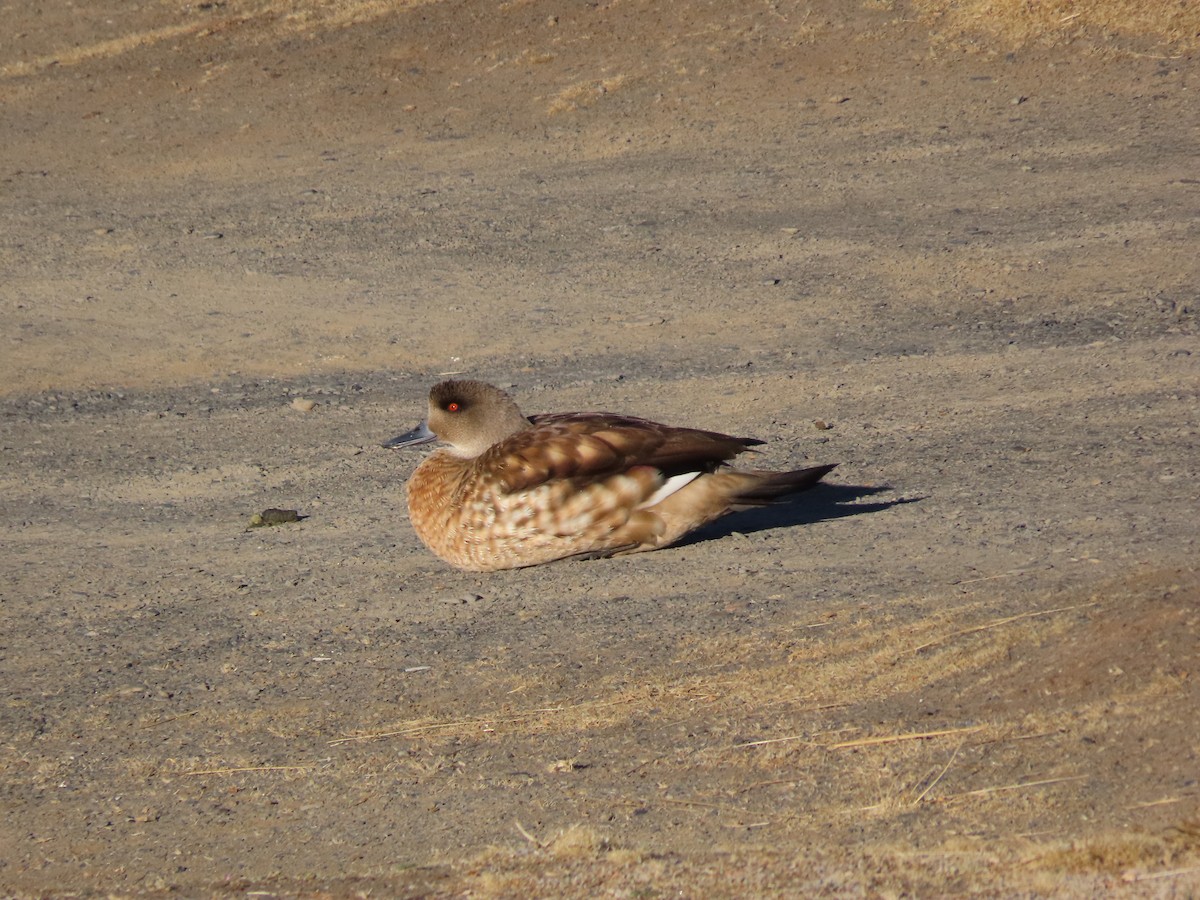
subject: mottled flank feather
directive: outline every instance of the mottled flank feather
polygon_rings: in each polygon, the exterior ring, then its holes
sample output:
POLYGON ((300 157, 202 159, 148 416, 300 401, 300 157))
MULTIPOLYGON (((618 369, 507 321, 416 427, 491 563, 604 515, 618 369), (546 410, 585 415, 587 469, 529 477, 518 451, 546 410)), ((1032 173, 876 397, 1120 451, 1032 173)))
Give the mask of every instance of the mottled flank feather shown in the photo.
POLYGON ((438 438, 449 446, 434 452, 416 469, 408 483, 408 512, 417 535, 437 556, 462 569, 484 571, 523 567, 571 557, 595 557, 656 549, 673 543, 692 530, 732 510, 771 503, 816 484, 834 465, 780 473, 728 469, 727 462, 761 441, 605 413, 573 413, 525 416, 503 390, 476 381, 447 381, 431 389, 428 418, 420 427, 385 444, 399 448, 438 438))

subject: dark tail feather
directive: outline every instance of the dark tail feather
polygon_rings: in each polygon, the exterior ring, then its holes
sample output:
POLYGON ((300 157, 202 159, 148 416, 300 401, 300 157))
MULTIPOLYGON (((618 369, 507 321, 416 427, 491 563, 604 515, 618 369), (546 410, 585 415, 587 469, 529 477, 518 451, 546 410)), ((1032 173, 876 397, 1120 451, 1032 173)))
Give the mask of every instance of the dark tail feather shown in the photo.
POLYGON ((735 509, 745 507, 761 506, 782 500, 790 495, 813 487, 828 473, 835 468, 837 464, 827 464, 787 472, 775 473, 765 473, 751 485, 739 492, 731 498, 731 508, 735 509))

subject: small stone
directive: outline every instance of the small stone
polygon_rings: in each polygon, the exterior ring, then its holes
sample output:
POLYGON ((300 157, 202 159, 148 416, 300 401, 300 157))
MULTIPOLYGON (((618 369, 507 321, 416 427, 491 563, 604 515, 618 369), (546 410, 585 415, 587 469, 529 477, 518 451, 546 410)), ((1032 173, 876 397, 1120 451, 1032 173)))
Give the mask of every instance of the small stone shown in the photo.
POLYGON ((287 509, 269 508, 252 516, 249 523, 248 528, 269 527, 300 521, 306 517, 299 515, 295 509, 287 509))
POLYGON ((291 401, 292 408, 305 413, 312 411, 316 407, 316 402, 307 398, 297 397, 291 401))
POLYGON ((816 419, 812 421, 815 428, 822 431, 833 429, 833 424, 820 419, 816 419))

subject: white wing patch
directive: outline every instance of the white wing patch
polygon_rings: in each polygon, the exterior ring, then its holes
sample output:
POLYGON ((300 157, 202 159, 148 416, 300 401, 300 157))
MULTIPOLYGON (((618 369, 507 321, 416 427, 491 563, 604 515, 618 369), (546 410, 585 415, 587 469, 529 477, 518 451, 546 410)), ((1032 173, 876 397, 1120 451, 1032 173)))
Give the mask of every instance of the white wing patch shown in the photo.
POLYGON ((661 502, 687 485, 699 476, 701 472, 689 472, 672 476, 648 498, 638 505, 637 509, 647 509, 661 502))

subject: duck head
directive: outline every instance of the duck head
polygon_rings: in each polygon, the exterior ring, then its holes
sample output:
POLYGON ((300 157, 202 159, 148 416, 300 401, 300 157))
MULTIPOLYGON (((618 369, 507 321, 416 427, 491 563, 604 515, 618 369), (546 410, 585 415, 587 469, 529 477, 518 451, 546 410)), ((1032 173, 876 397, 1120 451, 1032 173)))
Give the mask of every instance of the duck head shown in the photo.
POLYGON ((495 386, 480 381, 464 380, 437 383, 430 391, 427 417, 415 428, 386 442, 383 446, 390 449, 399 449, 439 440, 446 444, 451 453, 462 458, 474 458, 506 438, 530 427, 530 423, 510 396, 495 386))

